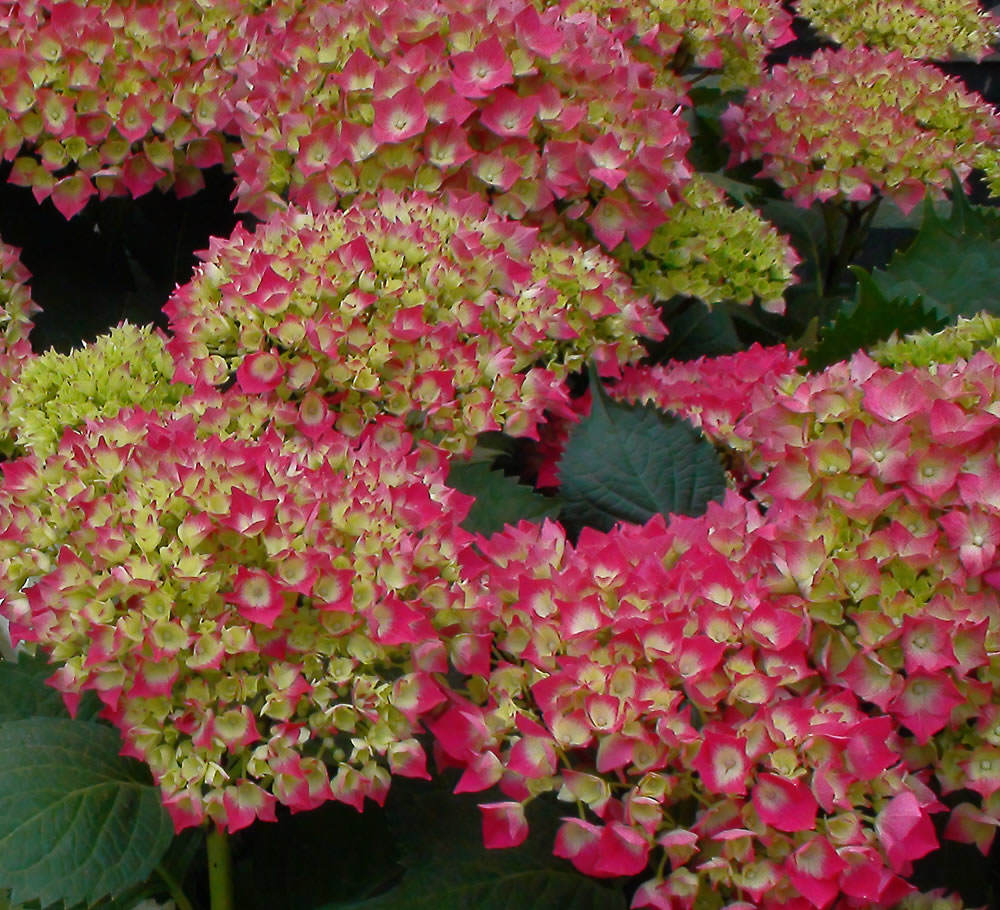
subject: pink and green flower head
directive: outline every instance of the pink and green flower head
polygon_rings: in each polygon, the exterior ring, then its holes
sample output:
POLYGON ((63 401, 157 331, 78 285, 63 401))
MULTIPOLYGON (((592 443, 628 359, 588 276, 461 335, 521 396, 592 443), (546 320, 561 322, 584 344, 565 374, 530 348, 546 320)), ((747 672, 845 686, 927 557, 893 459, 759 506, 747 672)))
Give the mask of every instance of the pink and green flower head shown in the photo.
POLYGON ((813 56, 773 68, 761 85, 752 87, 743 103, 731 106, 723 117, 726 135, 732 147, 731 163, 759 160, 763 165, 760 175, 774 179, 797 204, 807 207, 815 201, 839 200, 863 203, 877 196, 888 197, 907 212, 929 192, 939 199, 950 186, 952 171, 964 182, 974 168, 984 169, 992 186, 997 180, 997 149, 1000 144, 1000 121, 992 107, 932 66, 907 59, 899 51, 884 52, 858 47, 817 51, 813 56))
POLYGON ((222 385, 234 377, 242 392, 288 401, 299 409, 293 425, 308 436, 331 413, 342 430, 352 433, 380 414, 395 414, 454 451, 466 448, 478 432, 503 429, 513 435, 534 436, 545 411, 566 412, 568 397, 560 382, 592 357, 609 374, 644 354, 638 336, 659 337, 665 332, 648 300, 637 295, 610 259, 596 250, 542 241, 537 230, 498 217, 474 196, 438 202, 420 193, 407 199, 383 193, 377 208, 357 205, 345 211, 306 212, 290 210, 261 225, 252 236, 239 229, 228 241, 214 241, 194 280, 177 290, 165 308, 174 336, 169 346, 176 363, 176 378, 194 384, 222 385))
POLYGON ((457 554, 468 538, 458 527, 468 501, 445 486, 446 453, 413 443, 392 418, 381 418, 351 440, 328 428, 323 437, 281 436, 273 428, 273 410, 235 393, 210 393, 189 398, 169 417, 129 409, 114 419, 66 433, 55 454, 6 462, 0 500, 7 531, 3 543, 3 612, 15 639, 36 643, 58 666, 51 680, 72 708, 84 691, 95 690, 125 740, 125 752, 148 762, 178 829, 210 818, 233 831, 259 818, 273 819, 276 802, 302 811, 334 798, 361 808, 366 798, 382 801, 391 775, 426 776, 420 721, 446 700, 446 636, 462 629, 455 612, 465 598, 454 585, 457 554), (442 660, 423 656, 437 642, 442 660))

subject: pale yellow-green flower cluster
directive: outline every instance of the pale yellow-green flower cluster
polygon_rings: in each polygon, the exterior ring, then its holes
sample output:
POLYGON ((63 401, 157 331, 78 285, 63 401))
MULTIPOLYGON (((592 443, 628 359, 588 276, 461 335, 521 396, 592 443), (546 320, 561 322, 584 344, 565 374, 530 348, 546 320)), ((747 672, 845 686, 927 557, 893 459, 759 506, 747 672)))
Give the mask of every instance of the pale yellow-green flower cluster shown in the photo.
POLYGON ((982 349, 1000 362, 1000 318, 985 312, 972 318, 959 318, 956 324, 935 333, 923 331, 907 335, 903 338, 894 337, 874 348, 870 354, 881 365, 899 369, 909 366, 922 367, 969 359, 982 349))
POLYGON ((998 38, 998 22, 992 15, 982 10, 976 0, 833 0, 799 0, 796 10, 820 32, 839 44, 851 47, 862 45, 883 50, 897 50, 910 58, 944 59, 954 56, 966 56, 978 60, 985 56, 998 38))
POLYGON ((86 420, 113 417, 124 407, 137 406, 150 410, 174 406, 188 389, 185 385, 171 383, 173 364, 165 348, 165 336, 150 326, 139 328, 125 322, 92 343, 65 355, 52 350, 27 362, 8 394, 8 416, 16 449, 43 457, 54 452, 65 428, 82 426, 86 420))
POLYGON ((800 260, 787 239, 750 207, 735 208, 727 201, 723 192, 706 178, 696 175, 685 188, 684 197, 669 213, 669 220, 657 230, 641 253, 629 253, 624 257, 627 269, 641 292, 661 301, 677 295, 694 296, 709 304, 726 301, 750 304, 756 297, 769 311, 783 310, 783 292, 796 280, 792 272, 800 260))

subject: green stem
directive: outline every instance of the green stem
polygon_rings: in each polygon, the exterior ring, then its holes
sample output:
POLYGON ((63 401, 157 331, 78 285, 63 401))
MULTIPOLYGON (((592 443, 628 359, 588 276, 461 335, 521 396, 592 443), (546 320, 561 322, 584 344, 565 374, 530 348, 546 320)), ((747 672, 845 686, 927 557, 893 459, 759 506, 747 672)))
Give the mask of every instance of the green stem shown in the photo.
POLYGON ((171 897, 178 910, 194 910, 193 906, 183 890, 181 885, 163 866, 158 864, 155 870, 157 874, 167 887, 171 897))
POLYGON ((824 284, 827 289, 834 291, 841 277, 867 238, 872 222, 882 197, 876 196, 866 204, 850 203, 836 205, 823 205, 823 213, 827 236, 828 251, 836 250, 829 260, 824 284), (835 236, 838 232, 839 222, 843 222, 843 231, 838 244, 835 236))
POLYGON ((232 861, 228 833, 216 825, 210 828, 206 841, 208 863, 210 902, 211 910, 235 910, 232 861))

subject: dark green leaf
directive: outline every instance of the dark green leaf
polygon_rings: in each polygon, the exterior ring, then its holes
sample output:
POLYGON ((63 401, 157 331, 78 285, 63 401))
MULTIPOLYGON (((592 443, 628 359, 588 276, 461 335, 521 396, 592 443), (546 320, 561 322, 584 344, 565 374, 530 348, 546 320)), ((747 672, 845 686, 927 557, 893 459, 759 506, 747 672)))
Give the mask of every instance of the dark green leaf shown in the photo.
MULTIPOLYGON (((16 661, 0 661, 0 722, 23 719, 36 716, 67 718, 68 714, 60 694, 44 682, 55 672, 56 667, 48 663, 43 656, 31 656, 22 652, 16 661)), ((92 720, 101 708, 99 700, 93 692, 86 694, 79 707, 77 714, 78 720, 92 720)))
POLYGON ((284 907, 306 910, 324 906, 331 902, 363 899, 400 876, 395 847, 384 811, 369 802, 361 815, 352 807, 339 803, 329 803, 310 812, 292 814, 282 811, 277 824, 255 825, 247 829, 236 870, 237 906, 244 910, 272 910, 284 907))
POLYGON ((660 363, 670 360, 691 360, 703 356, 714 356, 728 354, 741 350, 743 346, 736 332, 729 308, 723 304, 716 304, 710 307, 701 301, 690 299, 675 307, 666 307, 663 318, 669 332, 662 341, 649 345, 650 358, 653 362, 660 363))
POLYGON ((768 198, 757 207, 764 217, 789 238, 803 262, 797 271, 800 281, 807 286, 814 284, 818 273, 826 262, 830 254, 827 244, 826 232, 823 217, 818 207, 805 209, 783 198, 768 198))
POLYGON ((593 403, 590 415, 574 427, 559 466, 564 517, 570 521, 607 530, 620 520, 643 524, 656 514, 702 515, 710 501, 720 499, 725 493, 725 476, 716 450, 687 421, 667 415, 650 406, 621 404, 610 400, 592 371, 590 385, 593 403))
POLYGON ((37 899, 44 907, 59 900, 68 904, 91 903, 145 881, 172 841, 173 827, 143 764, 118 756, 122 744, 116 731, 106 726, 68 719, 39 717, 0 723, 0 885, 10 889, 15 904, 37 899))
POLYGON ((468 495, 474 496, 476 500, 462 526, 466 531, 487 535, 497 532, 507 524, 516 524, 519 520, 540 521, 546 517, 555 517, 560 511, 559 502, 538 493, 485 463, 456 463, 451 466, 447 482, 449 486, 468 495))
POLYGON ((952 323, 958 315, 970 316, 984 310, 1000 315, 1000 297, 996 294, 1000 280, 1000 212, 993 208, 971 205, 957 184, 953 190, 953 203, 950 217, 940 217, 930 202, 925 203, 921 228, 914 241, 905 251, 895 255, 885 270, 875 269, 871 276, 874 283, 887 299, 901 298, 911 302, 920 298, 952 323))
POLYGON ((329 910, 465 910, 623 910, 628 905, 620 889, 579 874, 570 864, 551 855, 559 818, 568 808, 542 798, 528 805, 527 812, 531 832, 526 843, 511 849, 487 849, 482 845, 481 816, 477 804, 506 798, 495 793, 456 795, 434 783, 419 787, 397 788, 388 805, 390 819, 400 850, 405 874, 395 887, 378 897, 356 903, 330 905, 329 910))
POLYGON ((817 370, 850 357, 857 351, 869 348, 887 339, 896 331, 901 335, 925 329, 933 331, 943 328, 947 321, 934 310, 925 306, 920 298, 912 301, 904 298, 887 299, 869 275, 860 269, 855 269, 858 279, 857 300, 843 308, 821 332, 819 343, 806 354, 809 369, 817 370))

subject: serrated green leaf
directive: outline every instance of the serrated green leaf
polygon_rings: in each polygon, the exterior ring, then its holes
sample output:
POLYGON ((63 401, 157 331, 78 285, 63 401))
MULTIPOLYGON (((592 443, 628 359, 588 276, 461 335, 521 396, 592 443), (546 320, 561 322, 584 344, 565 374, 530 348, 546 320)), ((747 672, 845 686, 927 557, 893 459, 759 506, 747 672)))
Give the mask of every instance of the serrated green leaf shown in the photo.
POLYGON ((725 475, 717 452, 691 424, 646 405, 626 405, 610 400, 592 370, 590 385, 593 403, 590 415, 574 426, 559 465, 564 519, 608 531, 619 520, 645 524, 655 513, 701 515, 710 501, 721 499, 725 491, 725 475))
POLYGON ((942 218, 929 201, 925 203, 921 227, 914 241, 906 250, 895 255, 885 270, 875 269, 870 276, 885 298, 914 301, 921 297, 925 305, 952 321, 960 315, 971 316, 984 310, 1000 315, 1000 297, 996 294, 1000 280, 1000 212, 993 208, 971 205, 956 182, 952 194, 953 204, 949 217, 942 218))
POLYGON ((174 829, 143 764, 117 755, 122 745, 116 730, 101 725, 61 718, 39 717, 0 723, 0 886, 9 889, 14 904, 37 899, 44 907, 61 900, 68 905, 94 902, 145 881, 170 844, 174 829))
MULTIPOLYGON (((32 656, 22 652, 16 661, 0 661, 0 722, 4 722, 38 716, 64 718, 69 716, 60 694, 44 682, 55 672, 55 668, 42 656, 32 656)), ((100 701, 94 693, 86 693, 76 714, 78 720, 92 720, 101 708, 100 701)))
POLYGON ((453 489, 475 497, 475 501, 461 527, 470 532, 487 535, 497 532, 507 524, 515 524, 522 519, 540 523, 545 517, 555 518, 560 510, 559 502, 538 493, 498 470, 493 470, 488 463, 456 463, 451 466, 447 482, 453 489))
POLYGON ((397 788, 388 805, 389 817, 398 842, 405 873, 397 885, 382 895, 358 903, 329 905, 328 910, 437 910, 623 910, 628 905, 620 889, 580 874, 568 863, 551 855, 555 831, 566 808, 542 798, 527 806, 530 833, 526 843, 511 849, 487 849, 482 845, 481 816, 477 804, 505 798, 494 793, 455 795, 433 783, 424 787, 397 788))
POLYGON ((848 359, 857 351, 867 349, 891 337, 894 331, 901 335, 922 330, 936 331, 948 323, 937 311, 926 306, 919 297, 913 301, 903 298, 887 299, 871 277, 861 269, 854 269, 858 279, 857 299, 840 310, 829 324, 822 329, 818 344, 805 354, 810 370, 819 370, 839 361, 848 359))

